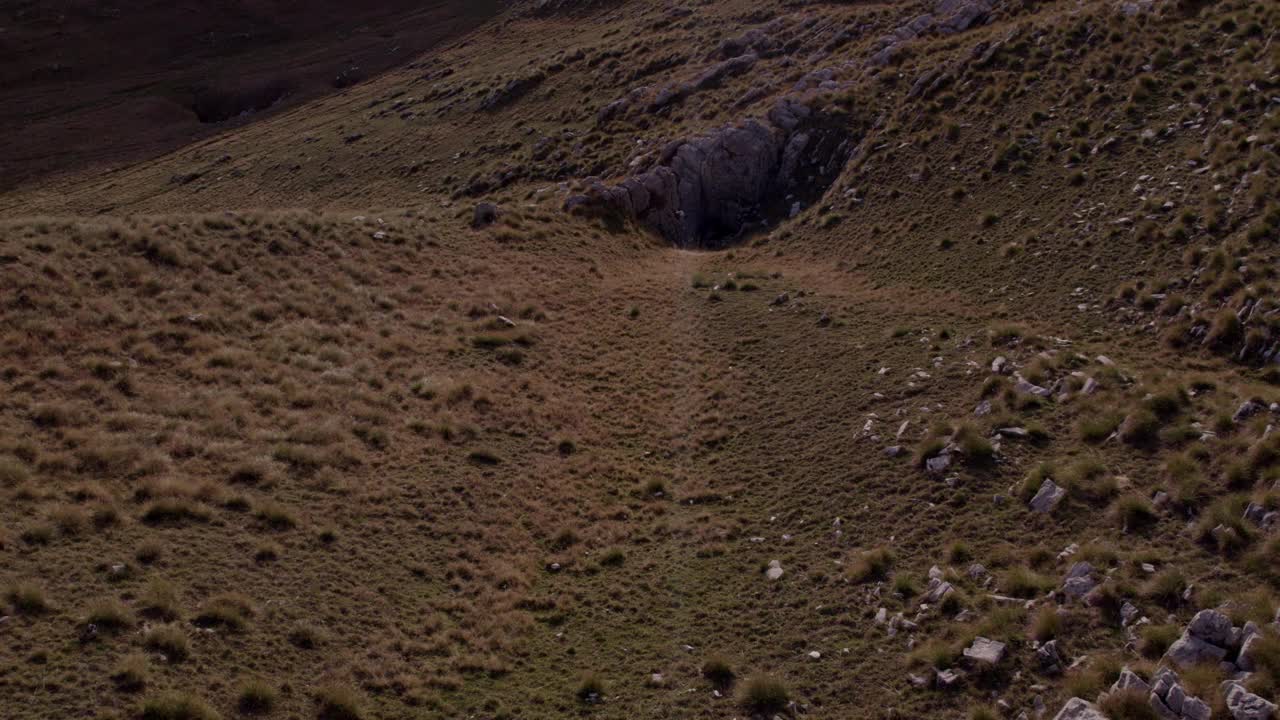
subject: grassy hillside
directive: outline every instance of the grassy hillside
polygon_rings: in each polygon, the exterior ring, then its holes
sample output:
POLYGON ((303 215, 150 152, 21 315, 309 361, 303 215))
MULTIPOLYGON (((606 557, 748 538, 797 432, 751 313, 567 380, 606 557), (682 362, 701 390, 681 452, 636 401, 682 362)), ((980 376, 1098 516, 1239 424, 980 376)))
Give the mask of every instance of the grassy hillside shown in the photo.
POLYGON ((1275 304, 1277 7, 1263 3, 996 2, 953 32, 955 3, 631 2, 520 4, 459 42, 367 82, 126 168, 52 178, 0 195, 0 297, 5 319, 0 357, 0 590, 0 697, 14 718, 390 718, 1053 717, 1071 697, 1094 702, 1111 718, 1156 717, 1121 668, 1154 682, 1160 667, 1179 667, 1181 687, 1224 719, 1241 707, 1233 676, 1260 702, 1280 700, 1280 522, 1275 304), (680 250, 622 213, 564 211, 570 196, 663 165, 667 144, 766 115, 781 98, 797 98, 851 139, 850 157, 819 201, 745 230, 723 251, 680 250), (1178 637, 1198 638, 1220 610, 1235 637, 1216 639, 1228 664, 1178 662, 1178 637), (995 664, 962 655, 980 637, 1004 644, 995 664), (1057 486, 1062 494, 1049 513, 1031 508, 1057 486))

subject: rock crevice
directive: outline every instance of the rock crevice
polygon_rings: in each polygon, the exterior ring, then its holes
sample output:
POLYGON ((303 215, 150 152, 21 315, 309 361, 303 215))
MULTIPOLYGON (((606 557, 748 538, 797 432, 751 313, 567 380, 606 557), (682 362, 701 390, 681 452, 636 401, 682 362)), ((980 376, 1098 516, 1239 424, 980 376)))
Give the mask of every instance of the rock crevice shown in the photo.
POLYGON ((765 120, 753 119, 693 139, 673 142, 664 149, 655 167, 610 186, 597 178, 587 178, 585 192, 568 198, 566 210, 612 212, 635 220, 680 247, 713 249, 732 244, 751 228, 765 227, 789 216, 820 198, 839 175, 855 144, 847 125, 813 111, 810 106, 799 100, 782 99, 770 111, 765 120))

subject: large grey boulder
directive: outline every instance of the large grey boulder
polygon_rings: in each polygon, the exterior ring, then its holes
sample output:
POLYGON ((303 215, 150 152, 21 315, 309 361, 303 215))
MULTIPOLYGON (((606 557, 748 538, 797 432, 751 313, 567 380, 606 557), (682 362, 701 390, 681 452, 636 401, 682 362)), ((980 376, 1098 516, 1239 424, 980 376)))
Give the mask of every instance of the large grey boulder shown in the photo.
POLYGON ((1081 561, 1074 564, 1065 577, 1062 589, 1067 598, 1078 599, 1089 593, 1097 584, 1094 574, 1094 569, 1089 563, 1081 561))
POLYGON ((1122 669, 1118 678, 1111 688, 1112 693, 1123 690, 1134 690, 1145 694, 1150 692, 1151 688, 1149 684, 1127 667, 1122 669))
POLYGON ((1225 649, 1205 641, 1193 635, 1188 630, 1167 650, 1165 657, 1169 660, 1179 666, 1185 668, 1200 664, 1221 662, 1227 654, 1225 649))
POLYGON ((1263 635, 1256 632, 1247 636, 1242 644, 1236 663, 1241 669, 1248 672, 1254 672, 1257 668, 1257 655, 1261 649, 1261 645, 1263 641, 1263 635))
POLYGON ((1234 720, 1270 720, 1274 717, 1277 710, 1277 706, 1261 697, 1248 691, 1243 685, 1234 681, 1228 681, 1223 684, 1223 690, 1227 708, 1234 720))
POLYGON ((1070 698, 1053 720, 1109 720, 1104 713, 1094 704, 1079 698, 1070 698))
POLYGON ((968 660, 992 666, 996 665, 1004 658, 1006 651, 1006 644, 983 637, 977 637, 969 647, 963 650, 963 656, 968 660))
POLYGON ((1206 609, 1197 613, 1187 627, 1186 632, 1199 639, 1220 647, 1228 647, 1231 643, 1235 631, 1231 621, 1226 615, 1216 610, 1206 609))
POLYGON ((1066 494, 1066 490, 1056 485, 1051 479, 1044 479, 1038 491, 1029 503, 1031 510, 1042 513, 1051 513, 1057 506, 1066 494))

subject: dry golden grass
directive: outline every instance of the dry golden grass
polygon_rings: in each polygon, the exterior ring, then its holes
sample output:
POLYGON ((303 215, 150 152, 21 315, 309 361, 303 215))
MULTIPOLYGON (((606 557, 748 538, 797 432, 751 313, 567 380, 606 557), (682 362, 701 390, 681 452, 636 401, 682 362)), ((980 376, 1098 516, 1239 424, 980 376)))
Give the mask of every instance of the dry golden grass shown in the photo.
MULTIPOLYGON (((267 709, 276 717, 370 718, 722 716, 783 708, 789 699, 830 716, 958 717, 998 696, 1020 710, 1109 687, 1124 640, 1109 615, 1126 598, 1152 617, 1138 650, 1158 656, 1189 612, 1241 586, 1275 595, 1274 548, 1240 517, 1279 477, 1266 412, 1238 424, 1231 417, 1243 399, 1279 400, 1265 371, 1223 357, 1251 340, 1225 317, 1266 292, 1268 253, 1248 229, 1268 222, 1275 127, 1253 97, 1231 91, 1260 79, 1261 38, 1241 29, 1275 16, 1257 3, 1219 3, 1210 13, 1237 25, 1229 31, 1169 11, 1127 19, 1109 3, 1052 2, 1001 9, 990 24, 959 36, 922 38, 896 66, 856 73, 832 101, 870 134, 820 207, 726 252, 682 253, 641 232, 560 214, 555 173, 619 172, 637 152, 768 107, 771 97, 733 109, 755 80, 737 77, 668 113, 596 127, 595 111, 643 79, 624 72, 659 52, 696 52, 668 69, 679 78, 747 17, 816 20, 814 35, 857 26, 820 64, 862 68, 873 43, 919 9, 846 4, 780 6, 733 0, 672 20, 661 3, 639 0, 581 19, 524 20, 313 105, 104 178, 71 177, 5 196, 0 252, 5 324, 0 342, 0 541, 6 622, 0 696, 23 699, 16 717, 204 717, 267 709), (975 635, 1008 640, 1011 658, 950 694, 908 687, 906 671, 952 667, 975 635), (1049 595, 1076 559, 1109 573, 1104 608, 1058 612, 1049 595), (510 108, 476 117, 466 94, 559 62, 565 65, 510 108), (1053 638, 1090 664, 1059 679, 1040 677, 1024 641, 1053 638), (504 209, 493 228, 471 231, 467 191, 515 166, 510 182, 485 193, 504 209), (934 478, 883 452, 891 444, 934 455, 952 442, 966 459, 934 478), (922 73, 966 59, 957 81, 921 98, 906 97, 922 73), (1029 513, 1024 504, 1046 478, 1070 490, 1052 516, 1029 513), (936 564, 954 593, 921 614, 929 570, 936 564), (880 607, 917 623, 891 638, 872 619, 880 607), (1047 399, 1018 390, 1012 372, 1056 392, 1047 399), (1003 42, 986 62, 969 62, 978 43, 1003 42), (83 644, 73 640, 95 618, 108 631, 83 644), (198 182, 170 186, 173 175, 212 167, 198 182), (992 594, 1040 601, 1033 614, 992 594), (1213 204, 1239 196, 1239 204, 1211 219, 1213 204), (1007 358, 1010 376, 989 372, 996 355, 1007 358), (1210 341, 1187 339, 1199 322, 1210 341)), ((814 68, 761 59, 782 88, 814 68)))

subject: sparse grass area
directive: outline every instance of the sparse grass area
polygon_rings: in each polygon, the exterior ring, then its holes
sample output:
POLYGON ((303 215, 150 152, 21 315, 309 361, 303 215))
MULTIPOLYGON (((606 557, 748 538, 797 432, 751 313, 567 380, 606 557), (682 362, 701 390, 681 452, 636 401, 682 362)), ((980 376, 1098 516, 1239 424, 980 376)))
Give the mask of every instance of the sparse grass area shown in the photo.
MULTIPOLYGON (((1015 716, 1040 697, 1050 718, 1069 694, 1094 700, 1126 663, 1146 673, 1159 658, 1198 608, 1225 607, 1235 623, 1268 621, 1280 583, 1280 545, 1261 527, 1280 468, 1276 364, 1276 164, 1269 32, 1280 20, 1272 4, 1225 0, 1212 6, 1005 3, 961 33, 925 28, 894 48, 883 44, 932 8, 859 3, 743 4, 636 1, 562 11, 562 3, 517 3, 495 24, 294 112, 248 114, 217 126, 218 136, 140 163, 91 158, 65 177, 15 179, 0 232, 5 322, 0 352, 0 546, 7 584, 37 587, 31 612, 8 590, 0 662, 16 720, 138 715, 173 688, 225 714, 297 718, 730 717, 856 717, 1015 716), (727 247, 676 249, 629 218, 563 210, 604 184, 669 163, 678 141, 757 116, 765 127, 785 95, 810 103, 802 128, 836 176, 828 191, 808 186, 809 158, 747 233, 689 211, 727 247), (1009 644, 998 668, 982 672, 960 655, 978 635, 1009 644), (1065 599, 1063 576, 1084 560, 1101 586, 1085 601, 1065 599), (1042 669, 1029 642, 1055 639, 1068 671, 1042 669), (1026 505, 1049 478, 1069 492, 1049 513, 1026 505), (1132 641, 1117 615, 1127 600, 1149 618, 1132 641), (752 68, 702 84, 705 72, 747 56, 752 68), (491 227, 469 227, 480 201, 498 207, 491 227), (933 670, 965 669, 957 685, 942 689, 933 670), (657 92, 681 96, 655 109, 657 92)), ((220 30, 204 63, 251 82, 220 30)), ((1195 670, 1187 681, 1215 703, 1221 676, 1195 670)), ((29 156, 48 156, 37 134, 9 133, 29 156)), ((1276 673, 1259 671, 1250 682, 1274 701, 1276 673)), ((1107 711, 1142 718, 1144 709, 1117 695, 1107 711)), ((419 8, 424 28, 456 19, 419 8)))
POLYGON ((4 598, 14 612, 27 615, 37 615, 47 612, 53 608, 43 588, 31 581, 19 581, 9 586, 4 593, 4 598))
POLYGON ((321 688, 315 695, 317 720, 363 720, 366 716, 363 710, 363 703, 358 693, 352 688, 342 685, 329 685, 321 688))
POLYGON ((207 703, 199 697, 180 691, 168 691, 146 700, 142 703, 141 720, 220 720, 221 716, 207 703))

